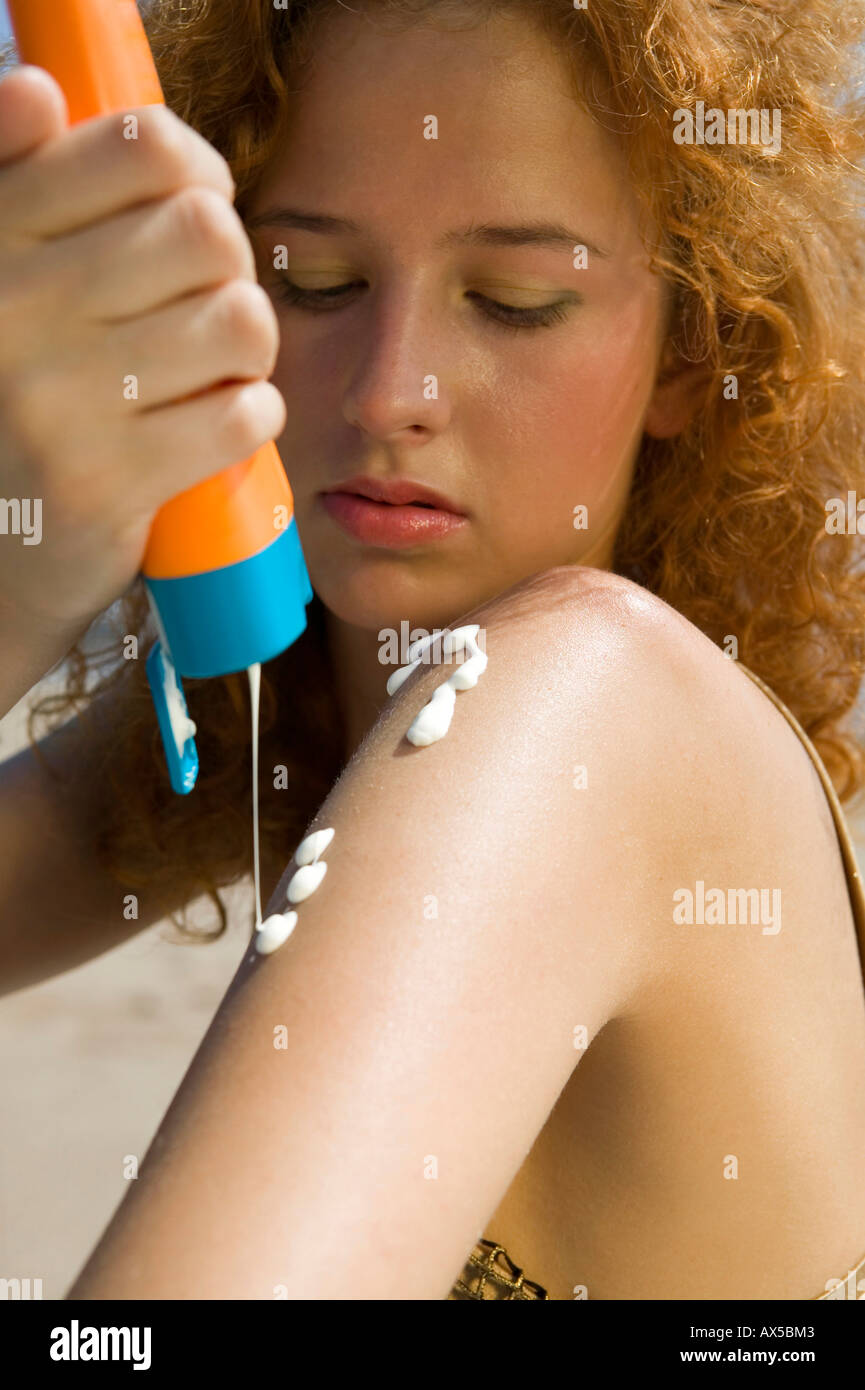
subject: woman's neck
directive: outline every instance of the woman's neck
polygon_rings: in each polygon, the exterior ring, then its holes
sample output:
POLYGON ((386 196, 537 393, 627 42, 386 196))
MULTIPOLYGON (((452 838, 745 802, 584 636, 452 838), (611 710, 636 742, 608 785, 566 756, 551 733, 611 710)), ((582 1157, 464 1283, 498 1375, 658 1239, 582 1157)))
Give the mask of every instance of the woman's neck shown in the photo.
POLYGON ((334 677, 336 698, 343 724, 345 762, 349 761, 367 733, 376 721, 388 698, 386 683, 394 668, 381 663, 378 658, 381 647, 377 633, 345 622, 326 609, 325 621, 330 658, 334 677))

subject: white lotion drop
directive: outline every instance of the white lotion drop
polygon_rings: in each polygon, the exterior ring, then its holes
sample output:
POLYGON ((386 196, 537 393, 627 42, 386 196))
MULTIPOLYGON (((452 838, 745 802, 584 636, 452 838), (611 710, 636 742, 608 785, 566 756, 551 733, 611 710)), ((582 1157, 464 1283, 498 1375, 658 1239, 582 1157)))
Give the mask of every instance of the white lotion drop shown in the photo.
POLYGON ((480 624, 469 624, 445 633, 443 640, 443 652, 447 657, 465 649, 469 642, 474 643, 480 629, 480 624))
POLYGON ((386 686, 387 694, 392 695, 396 692, 412 673, 421 663, 421 658, 420 657, 404 666, 400 667, 391 674, 387 681, 386 686))
POLYGON ((302 902, 315 892, 327 872, 327 863, 322 861, 299 867, 288 884, 287 895, 288 901, 294 903, 302 902))
POLYGON ((474 687, 487 665, 487 655, 478 648, 449 678, 449 682, 455 690, 462 690, 474 687))
POLYGON ((443 641, 443 650, 446 655, 452 655, 467 649, 470 655, 445 682, 434 690, 433 695, 413 721, 405 736, 414 746, 427 746, 445 736, 451 724, 455 706, 456 691, 474 687, 487 665, 487 657, 475 640, 479 630, 479 624, 470 624, 447 633, 443 641))
POLYGON ((332 828, 327 828, 311 833, 301 842, 294 856, 295 861, 298 866, 305 866, 313 864, 322 855, 333 839, 336 831, 332 828))
POLYGON ((448 732, 454 711, 456 694, 449 680, 435 689, 432 696, 412 723, 406 735, 409 741, 416 746, 426 746, 442 738, 448 732))
POLYGON ((285 914, 275 914, 269 917, 257 931, 255 940, 256 948, 259 954, 270 954, 285 942, 293 931, 297 921, 297 913, 293 911, 285 914))

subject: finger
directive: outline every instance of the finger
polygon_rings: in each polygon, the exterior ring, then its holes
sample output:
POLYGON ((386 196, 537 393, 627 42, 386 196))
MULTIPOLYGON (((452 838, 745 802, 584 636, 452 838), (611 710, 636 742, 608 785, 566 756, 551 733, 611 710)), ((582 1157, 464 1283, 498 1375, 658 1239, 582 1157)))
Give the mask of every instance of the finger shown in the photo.
POLYGON ((38 239, 62 236, 150 200, 169 196, 192 182, 212 187, 233 201, 235 186, 226 160, 205 140, 163 105, 151 105, 84 121, 40 145, 30 156, 1 170, 2 194, 0 201, 0 232, 38 239))
POLYGON ((133 472, 128 491, 131 508, 151 513, 172 497, 224 469, 251 457, 262 445, 278 437, 285 428, 287 414, 283 396, 271 382, 260 380, 253 382, 223 384, 192 399, 146 413, 136 419, 132 436, 133 472))
POLYGON ((93 358, 87 365, 90 409, 107 414, 127 413, 132 399, 138 412, 152 410, 229 379, 253 379, 270 376, 275 366, 279 345, 278 319, 268 294, 255 282, 236 280, 211 290, 184 298, 152 314, 110 328, 94 343, 93 358), (134 397, 120 389, 133 378, 134 397))
POLYGON ((57 137, 68 127, 68 109, 65 95, 56 80, 45 70, 31 65, 21 65, 0 79, 0 167, 22 158, 44 142, 57 137))
MULTIPOLYGON (((75 286, 69 311, 93 322, 109 324, 151 312, 181 297, 234 278, 257 280, 255 258, 242 221, 228 199, 211 188, 195 184, 166 199, 123 213, 63 238, 57 238, 39 249, 40 258, 48 248, 53 253, 47 268, 41 260, 39 273, 56 285, 59 297, 64 287, 75 286)), ((19 266, 19 281, 26 272, 19 266)))

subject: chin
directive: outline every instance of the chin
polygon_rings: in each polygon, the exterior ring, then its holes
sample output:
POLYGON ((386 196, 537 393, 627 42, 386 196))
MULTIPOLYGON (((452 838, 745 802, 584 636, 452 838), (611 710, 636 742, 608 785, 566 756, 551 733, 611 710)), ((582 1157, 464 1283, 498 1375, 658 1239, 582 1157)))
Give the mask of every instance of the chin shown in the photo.
POLYGON ((431 632, 435 627, 446 627, 453 618, 466 611, 475 601, 454 576, 435 575, 433 565, 411 571, 405 560, 401 562, 390 552, 380 556, 368 554, 355 562, 335 566, 332 557, 321 566, 316 565, 314 556, 307 554, 307 564, 314 589, 326 609, 342 622, 377 633, 384 628, 399 630, 400 623, 405 621, 431 632))

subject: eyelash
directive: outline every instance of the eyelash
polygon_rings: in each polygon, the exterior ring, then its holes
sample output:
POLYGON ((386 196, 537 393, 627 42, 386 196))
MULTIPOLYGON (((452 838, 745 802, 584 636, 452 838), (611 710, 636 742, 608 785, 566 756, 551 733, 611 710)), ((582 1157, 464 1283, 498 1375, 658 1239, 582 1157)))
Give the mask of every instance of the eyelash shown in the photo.
MULTIPOLYGON (((483 312, 497 325, 507 330, 517 330, 550 327, 565 320, 569 305, 560 303, 532 308, 523 308, 505 305, 473 292, 471 297, 499 311, 494 313, 485 308, 483 312)), ((319 291, 302 289, 286 278, 282 278, 276 291, 278 299, 288 305, 313 312, 330 312, 328 305, 335 308, 341 307, 340 301, 345 292, 353 289, 357 286, 352 284, 330 287, 319 291)))

